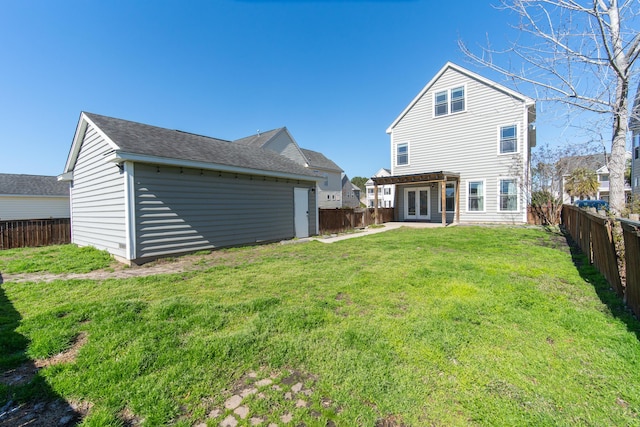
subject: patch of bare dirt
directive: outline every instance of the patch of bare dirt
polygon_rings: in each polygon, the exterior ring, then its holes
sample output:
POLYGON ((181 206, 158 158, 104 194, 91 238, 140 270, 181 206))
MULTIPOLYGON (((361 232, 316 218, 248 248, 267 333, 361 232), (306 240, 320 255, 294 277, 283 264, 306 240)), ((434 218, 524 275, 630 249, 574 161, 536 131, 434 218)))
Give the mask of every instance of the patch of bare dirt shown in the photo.
POLYGON ((0 426, 7 427, 45 427, 58 426, 63 427, 74 426, 80 423, 90 410, 93 405, 85 401, 77 402, 68 402, 62 399, 57 399, 49 402, 42 401, 38 402, 31 402, 20 404, 15 404, 10 401, 4 407, 0 408, 0 426))
MULTIPOLYGON (((75 426, 85 417, 91 408, 92 404, 88 402, 68 402, 62 399, 57 399, 50 401, 38 401, 18 403, 10 400, 0 409, 0 426, 21 426, 38 427, 61 426, 75 426)), ((76 338, 72 346, 66 351, 45 359, 39 359, 27 362, 16 368, 0 373, 0 383, 9 386, 19 386, 31 382, 41 368, 64 363, 71 363, 75 361, 79 350, 87 341, 87 332, 82 332, 76 338)))
POLYGON ((57 280, 66 280, 83 279, 94 280, 123 279, 156 275, 182 273, 193 271, 201 271, 220 266, 234 266, 246 263, 252 263, 261 258, 262 254, 270 244, 247 249, 241 252, 221 250, 212 252, 208 254, 199 254, 185 255, 174 258, 164 258, 138 266, 134 265, 130 267, 123 264, 118 264, 106 269, 97 270, 87 273, 66 273, 62 274, 46 273, 20 273, 14 274, 2 273, 2 281, 18 283, 23 282, 43 282, 47 283, 57 280))

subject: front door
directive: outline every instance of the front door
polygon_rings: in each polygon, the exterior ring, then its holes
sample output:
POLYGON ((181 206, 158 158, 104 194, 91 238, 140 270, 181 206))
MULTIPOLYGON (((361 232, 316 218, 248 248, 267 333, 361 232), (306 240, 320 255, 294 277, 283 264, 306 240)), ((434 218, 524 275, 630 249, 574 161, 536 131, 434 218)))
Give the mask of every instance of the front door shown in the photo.
POLYGON ((430 187, 417 187, 415 188, 406 188, 404 196, 405 214, 405 219, 410 220, 426 220, 430 219, 430 187))
POLYGON ((294 188, 294 217, 295 237, 300 238, 309 237, 309 190, 306 188, 294 188))

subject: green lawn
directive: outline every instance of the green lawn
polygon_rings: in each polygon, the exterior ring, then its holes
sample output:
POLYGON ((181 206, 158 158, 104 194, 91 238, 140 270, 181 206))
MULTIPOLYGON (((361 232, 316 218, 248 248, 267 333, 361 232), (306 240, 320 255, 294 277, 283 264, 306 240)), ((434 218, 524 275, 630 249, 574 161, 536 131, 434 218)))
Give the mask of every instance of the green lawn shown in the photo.
MULTIPOLYGON (((205 271, 117 280, 61 280, 50 283, 5 283, 0 286, 0 343, 0 369, 12 368, 29 359, 44 358, 65 350, 82 331, 89 337, 74 362, 45 367, 29 385, 0 387, 0 408, 6 400, 35 399, 46 393, 94 405, 83 424, 120 426, 132 418, 148 425, 218 425, 232 410, 224 410, 224 401, 251 381, 268 378, 274 381, 243 400, 250 412, 240 425, 249 425, 252 416, 283 425, 281 416, 291 415, 291 425, 373 426, 382 419, 389 425, 425 426, 508 425, 640 425, 640 323, 630 316, 597 272, 581 256, 573 257, 559 234, 534 228, 502 227, 453 227, 432 229, 404 229, 327 244, 316 242, 231 249, 193 258, 205 271), (298 379, 307 393, 289 400, 285 394, 298 379), (217 408, 219 416, 207 418, 217 408)), ((71 258, 65 268, 75 272, 102 255, 94 251, 83 262, 71 246, 54 248, 71 258)), ((40 265, 31 271, 47 271, 47 262, 36 262, 38 251, 25 251, 22 262, 40 265)), ((0 271, 4 272, 16 252, 0 252, 0 271)), ((59 261, 52 255, 50 268, 59 271, 59 261)), ((109 262, 94 261, 95 268, 104 268, 109 262)))

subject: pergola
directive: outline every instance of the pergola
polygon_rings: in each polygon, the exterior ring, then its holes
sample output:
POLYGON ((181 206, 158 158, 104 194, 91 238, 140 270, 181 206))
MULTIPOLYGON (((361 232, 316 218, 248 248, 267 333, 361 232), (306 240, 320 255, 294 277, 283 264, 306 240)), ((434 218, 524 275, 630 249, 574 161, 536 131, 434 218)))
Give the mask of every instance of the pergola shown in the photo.
POLYGON ((401 184, 415 184, 440 183, 441 189, 442 225, 446 227, 446 182, 451 181, 456 182, 455 189, 455 222, 459 222, 460 205, 459 200, 459 188, 460 174, 451 172, 441 171, 439 172, 420 173, 416 174, 381 177, 372 177, 374 184, 374 203, 376 222, 378 217, 378 185, 401 184))

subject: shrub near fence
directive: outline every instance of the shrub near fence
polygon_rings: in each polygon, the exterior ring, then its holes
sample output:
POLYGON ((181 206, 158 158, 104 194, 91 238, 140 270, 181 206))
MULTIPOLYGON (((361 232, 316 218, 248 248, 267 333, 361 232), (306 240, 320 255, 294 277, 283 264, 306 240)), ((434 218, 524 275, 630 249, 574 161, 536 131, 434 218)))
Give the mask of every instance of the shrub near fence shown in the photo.
POLYGON ((636 316, 640 317, 640 222, 619 219, 615 220, 593 214, 574 206, 564 205, 562 212, 562 223, 566 230, 588 258, 607 280, 611 287, 625 300, 628 307, 634 312, 636 316), (625 282, 623 283, 619 269, 618 257, 615 246, 613 231, 615 221, 620 221, 623 232, 624 250, 625 282))
POLYGON ((70 219, 65 218, 62 219, 24 220, 0 221, 0 250, 24 247, 32 247, 71 243, 70 219))
MULTIPOLYGON (((363 228, 376 223, 375 218, 375 209, 371 208, 365 209, 319 209, 319 234, 325 234, 345 232, 359 228, 363 228)), ((394 220, 394 208, 378 208, 378 223, 382 223, 389 222, 394 220)))

